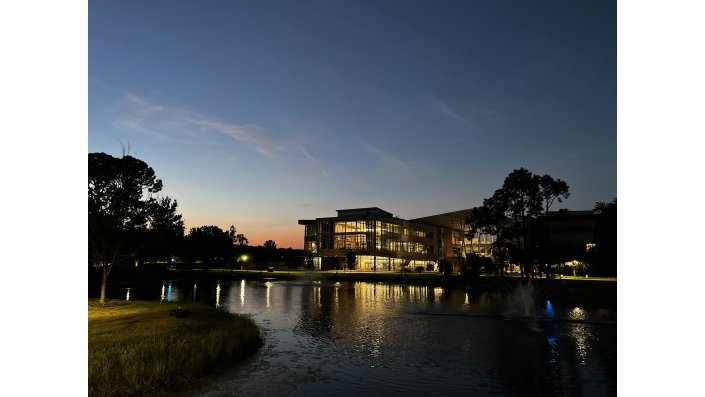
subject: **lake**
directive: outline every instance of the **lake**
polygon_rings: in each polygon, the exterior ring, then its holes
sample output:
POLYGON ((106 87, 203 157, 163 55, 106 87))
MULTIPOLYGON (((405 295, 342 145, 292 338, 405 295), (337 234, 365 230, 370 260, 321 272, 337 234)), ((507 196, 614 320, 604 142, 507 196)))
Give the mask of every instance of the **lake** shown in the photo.
POLYGON ((212 377, 198 390, 178 394, 182 396, 266 396, 401 395, 598 396, 617 395, 617 320, 615 311, 598 307, 583 307, 548 301, 535 302, 533 289, 528 286, 504 293, 475 293, 471 290, 381 283, 265 280, 194 282, 165 280, 160 284, 110 289, 110 297, 128 299, 158 299, 172 302, 202 300, 228 311, 251 316, 261 329, 266 344, 245 362, 212 377))

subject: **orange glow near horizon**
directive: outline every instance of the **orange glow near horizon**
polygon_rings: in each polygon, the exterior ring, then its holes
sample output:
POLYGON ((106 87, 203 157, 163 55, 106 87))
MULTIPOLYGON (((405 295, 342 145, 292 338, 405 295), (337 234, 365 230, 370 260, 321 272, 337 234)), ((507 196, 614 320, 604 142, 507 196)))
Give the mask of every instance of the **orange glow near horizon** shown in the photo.
POLYGON ((214 225, 219 227, 225 231, 229 230, 230 225, 234 224, 238 233, 243 233, 248 240, 250 246, 259 246, 268 240, 272 240, 276 242, 278 248, 286 248, 303 249, 304 230, 303 226, 299 225, 295 221, 290 225, 264 223, 258 224, 251 222, 237 224, 233 222, 225 224, 207 219, 194 219, 192 223, 186 218, 185 227, 185 235, 192 228, 209 225, 214 225))

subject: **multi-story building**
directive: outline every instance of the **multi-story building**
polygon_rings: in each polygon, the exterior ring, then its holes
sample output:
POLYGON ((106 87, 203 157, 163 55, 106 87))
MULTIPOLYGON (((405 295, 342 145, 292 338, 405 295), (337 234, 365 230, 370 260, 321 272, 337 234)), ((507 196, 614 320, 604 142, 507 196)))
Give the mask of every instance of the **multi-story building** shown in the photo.
POLYGON ((377 207, 337 210, 338 216, 308 220, 299 220, 299 224, 305 226, 304 241, 305 254, 314 256, 314 267, 324 270, 342 268, 348 251, 353 251, 356 255, 358 264, 357 268, 363 270, 399 270, 406 267, 412 270, 419 266, 436 270, 439 259, 447 259, 458 271, 464 254, 471 252, 486 252, 494 237, 481 233, 469 237, 467 221, 470 209, 410 220, 401 219, 377 207))

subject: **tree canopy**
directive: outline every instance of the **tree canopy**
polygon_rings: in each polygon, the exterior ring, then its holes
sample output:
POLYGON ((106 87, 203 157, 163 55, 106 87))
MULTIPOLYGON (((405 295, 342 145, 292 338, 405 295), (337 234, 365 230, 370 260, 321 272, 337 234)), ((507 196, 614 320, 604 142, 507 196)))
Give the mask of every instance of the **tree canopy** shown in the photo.
POLYGON ((163 187, 162 181, 156 177, 154 170, 143 161, 129 155, 123 155, 120 159, 104 153, 89 153, 88 158, 88 196, 89 262, 94 266, 103 268, 103 283, 101 287, 101 302, 105 301, 105 288, 108 276, 114 265, 131 260, 137 260, 149 245, 153 250, 159 241, 169 237, 179 237, 183 235, 183 217, 177 213, 177 201, 170 198, 157 196, 163 187))
POLYGON ((513 241, 513 259, 520 263, 523 276, 526 265, 529 261, 533 248, 527 241, 529 234, 530 220, 548 211, 555 201, 561 202, 565 198, 569 197, 569 188, 566 182, 547 175, 539 176, 522 167, 511 172, 505 179, 502 186, 494 192, 492 196, 484 200, 482 206, 474 210, 469 221, 497 236, 495 246, 505 252, 508 241, 513 241))

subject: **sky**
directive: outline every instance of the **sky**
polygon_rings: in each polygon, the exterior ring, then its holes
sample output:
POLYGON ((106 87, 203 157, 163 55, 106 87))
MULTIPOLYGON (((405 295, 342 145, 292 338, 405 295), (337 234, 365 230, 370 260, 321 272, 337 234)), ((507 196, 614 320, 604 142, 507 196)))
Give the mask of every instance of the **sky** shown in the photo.
MULTIPOLYGON (((20 341, 2 352, 18 370, 2 384, 2 390, 49 394, 50 388, 86 393, 86 266, 87 239, 86 150, 121 155, 120 142, 128 142, 135 153, 153 166, 190 223, 236 224, 243 233, 285 238, 278 227, 255 228, 251 214, 268 214, 242 195, 259 195, 267 185, 241 186, 249 174, 276 169, 282 177, 299 175, 311 193, 302 195, 289 186, 276 192, 281 198, 274 210, 285 209, 284 228, 300 218, 335 215, 334 209, 372 204, 406 217, 472 206, 496 189, 510 170, 522 166, 567 180, 573 195, 559 206, 577 210, 614 197, 617 183, 620 190, 618 272, 619 330, 628 337, 619 340, 619 393, 624 395, 687 394, 699 388, 700 367, 689 364, 689 357, 705 355, 697 311, 705 274, 690 249, 649 249, 655 230, 678 231, 679 247, 699 247, 703 223, 701 184, 703 165, 705 58, 700 50, 705 32, 702 1, 618 1, 619 97, 614 103, 614 19, 592 6, 614 14, 614 4, 584 0, 550 4, 531 1, 532 9, 497 1, 415 3, 408 1, 373 5, 360 1, 348 6, 295 2, 302 10, 280 8, 287 4, 268 3, 256 13, 240 1, 234 10, 175 10, 175 3, 62 2, 34 0, 0 3, 0 36, 4 63, 0 77, 5 151, 0 158, 4 187, 5 261, 29 266, 7 266, 4 274, 13 281, 0 290, 4 298, 22 297, 23 305, 7 305, 7 318, 21 318, 25 327, 7 327, 7 339, 20 341), (349 133, 354 127, 336 119, 347 112, 301 112, 312 101, 329 110, 331 95, 353 102, 356 92, 373 89, 394 93, 406 90, 393 104, 375 96, 355 103, 359 106, 396 106, 399 115, 394 123, 360 118, 355 136, 411 166, 421 163, 435 166, 416 182, 428 183, 428 172, 443 190, 413 192, 422 205, 412 205, 410 194, 395 194, 389 181, 372 194, 339 171, 354 166, 339 154, 347 146, 366 156, 365 170, 385 168, 349 133), (248 145, 215 130, 203 135, 196 128, 167 128, 173 113, 139 113, 129 94, 144 99, 148 105, 192 112, 235 126, 258 125, 282 148, 280 164, 262 157, 248 145), (232 170, 189 174, 185 161, 196 171, 195 153, 223 143, 221 159, 232 170), (266 118, 225 99, 284 114, 303 125, 295 131, 276 118, 266 118), (27 307, 46 307, 47 295, 31 291, 54 291, 60 286, 61 310, 44 310, 41 316, 28 315, 27 307), (224 194, 230 195, 226 221, 199 215, 224 194), (282 40, 288 45, 269 66, 273 53, 241 44, 260 42, 282 40), (430 145, 397 138, 420 119, 430 145), (664 282, 664 264, 685 264, 687 275, 664 282), (673 321, 643 321, 662 312, 679 321, 678 337, 657 344, 673 332, 673 321), (530 59, 553 61, 552 68, 517 74, 530 59), (470 145, 452 145, 450 134, 482 132, 470 145), (414 158, 397 149, 403 145, 417 152, 446 150, 449 155, 414 158), (374 60, 348 56, 342 50, 361 47, 376 54, 374 60), (370 70, 359 67, 364 62, 379 64, 377 79, 361 86, 370 70), (349 88, 306 85, 314 78, 325 77, 349 88), (473 111, 494 110, 495 120, 481 124, 473 111), (207 34, 227 39, 229 51, 201 38, 207 34), (656 361, 676 364, 661 366, 642 360, 645 345, 656 361), (520 131, 540 137, 536 142, 510 139, 520 131), (51 330, 63 343, 45 337, 46 324, 65 324, 51 330), (277 92, 247 89, 248 84, 277 86, 277 92), (447 163, 452 163, 452 181, 441 185, 447 163), (202 23, 207 11, 227 24, 202 23), (584 121, 566 107, 585 106, 584 121), (50 354, 37 361, 25 346, 50 354), (460 54, 470 57, 461 64, 446 63, 460 54), (338 40, 333 48, 320 48, 322 40, 338 40), (289 74, 307 66, 312 69, 307 76, 289 74), (190 24, 171 25, 177 13, 190 24), (44 233, 39 257, 36 237, 38 231, 44 233), (473 121, 477 130, 462 127, 462 119, 473 121), (363 32, 367 41, 350 46, 363 32), (525 80, 508 80, 509 70, 525 80), (226 83, 218 69, 230 69, 226 83), (562 87, 576 95, 555 95, 562 87), (288 141, 291 136, 308 137, 308 141, 288 141), (504 10, 471 9, 505 5, 504 10), (617 103, 619 111, 616 138, 614 122, 617 103), (341 67, 340 57, 357 65, 341 67), (398 83, 413 72, 416 80, 398 83), (252 80, 262 72, 271 80, 252 80), (379 84, 384 71, 392 80, 379 84), (548 155, 530 157, 528 149, 548 155), (394 61, 399 52, 407 54, 401 61, 394 61), (45 382, 36 382, 36 373, 41 373, 45 382), (319 193, 334 191, 329 200, 319 193), (320 53, 315 61, 302 57, 320 53), (335 154, 323 150, 335 144, 335 154), (581 152, 595 157, 587 162, 581 152), (297 94, 298 102, 284 96, 297 94), (328 88, 330 97, 319 97, 328 88)), ((361 171, 354 177, 371 179, 379 175, 361 171)))
POLYGON ((478 206, 499 187, 508 173, 521 167, 567 181, 571 196, 551 209, 590 210, 597 201, 610 201, 617 196, 617 9, 614 1, 357 1, 119 1, 91 1, 88 5, 88 151, 121 156, 124 147, 151 166, 164 183, 163 194, 176 199, 187 228, 205 225, 234 226, 256 246, 271 238, 280 247, 303 248, 303 228, 297 220, 333 216, 338 208, 379 207, 405 220, 478 206))

